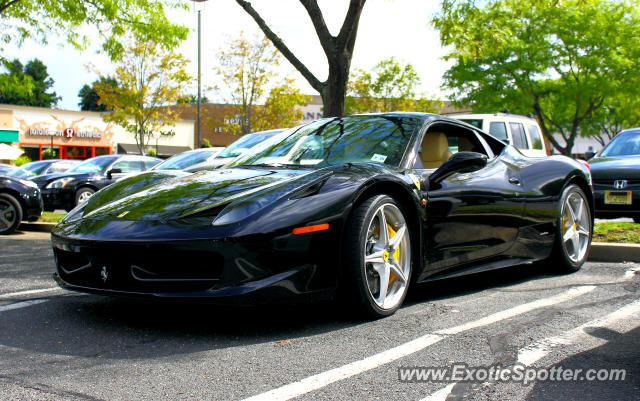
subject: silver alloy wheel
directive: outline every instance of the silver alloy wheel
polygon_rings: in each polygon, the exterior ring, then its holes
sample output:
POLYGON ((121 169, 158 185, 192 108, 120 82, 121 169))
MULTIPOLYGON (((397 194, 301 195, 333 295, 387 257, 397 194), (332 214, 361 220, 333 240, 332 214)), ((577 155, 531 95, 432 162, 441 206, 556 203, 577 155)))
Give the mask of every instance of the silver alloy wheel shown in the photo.
POLYGON ((570 260, 575 263, 580 261, 584 258, 588 248, 590 237, 591 225, 587 202, 579 192, 572 192, 567 197, 562 207, 561 213, 562 225, 562 243, 565 251, 570 260))
POLYGON ((88 200, 93 194, 92 192, 88 191, 82 191, 79 196, 78 199, 78 204, 82 203, 88 200))
POLYGON ((0 199, 0 230, 8 229, 14 225, 18 214, 17 211, 12 203, 4 199, 0 199))
POLYGON ((386 203, 378 208, 369 224, 364 252, 365 270, 367 286, 370 294, 375 303, 382 309, 392 309, 401 303, 408 286, 410 272, 411 256, 409 232, 406 222, 400 210, 394 204, 386 203))

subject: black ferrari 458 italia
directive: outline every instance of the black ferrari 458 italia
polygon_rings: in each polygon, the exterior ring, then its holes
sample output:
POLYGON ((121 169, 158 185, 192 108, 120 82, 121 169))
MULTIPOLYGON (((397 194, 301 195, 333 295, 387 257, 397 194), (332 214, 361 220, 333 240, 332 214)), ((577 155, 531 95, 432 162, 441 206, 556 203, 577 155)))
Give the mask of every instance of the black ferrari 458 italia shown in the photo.
POLYGON ((402 303, 411 284, 546 259, 559 271, 576 271, 588 257, 593 225, 593 197, 588 168, 564 156, 532 159, 466 123, 436 115, 416 113, 390 113, 323 119, 281 133, 221 169, 191 173, 179 171, 153 171, 126 178, 102 190, 74 210, 51 232, 57 270, 54 277, 63 288, 90 293, 237 302, 268 302, 304 296, 320 299, 338 297, 357 307, 364 314, 375 317, 391 315, 402 303))

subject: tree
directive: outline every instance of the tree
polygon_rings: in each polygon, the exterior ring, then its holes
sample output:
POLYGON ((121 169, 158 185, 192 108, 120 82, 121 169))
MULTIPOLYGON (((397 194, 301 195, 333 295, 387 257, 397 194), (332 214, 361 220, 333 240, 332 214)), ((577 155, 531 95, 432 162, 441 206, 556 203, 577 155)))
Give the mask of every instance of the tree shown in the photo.
POLYGON ((245 38, 244 33, 241 32, 238 38, 228 41, 224 48, 219 51, 218 56, 220 64, 217 70, 227 88, 230 98, 228 102, 234 106, 226 121, 226 129, 242 135, 253 132, 253 120, 255 107, 261 100, 271 78, 276 75, 275 69, 279 64, 279 56, 276 50, 265 37, 256 37, 251 41, 245 38))
POLYGON ((533 113, 538 119, 544 134, 560 153, 569 155, 580 132, 588 130, 598 112, 605 108, 613 95, 621 91, 638 90, 627 86, 631 83, 638 82, 640 54, 640 37, 636 27, 640 24, 637 0, 626 2, 607 0, 490 0, 482 3, 459 0, 443 0, 441 12, 431 20, 439 31, 442 44, 453 48, 446 58, 455 62, 445 75, 445 87, 453 91, 457 104, 470 105, 476 109, 506 109, 522 113, 533 113), (565 146, 551 134, 556 133, 562 137, 565 146))
MULTIPOLYGON (((184 94, 179 97, 176 102, 177 105, 194 104, 196 104, 198 99, 197 94, 184 94)), ((209 103, 209 99, 205 96, 201 96, 201 102, 202 104, 209 103)))
POLYGON ((107 110, 107 107, 103 104, 99 104, 99 96, 94 88, 97 83, 101 83, 105 85, 109 85, 113 87, 117 87, 118 85, 116 80, 112 77, 101 77, 90 85, 86 84, 81 88, 78 94, 80 101, 78 105, 82 111, 91 111, 102 112, 107 110))
POLYGON ((272 30, 247 0, 235 0, 254 20, 266 36, 283 55, 303 76, 314 89, 319 92, 323 100, 324 108, 323 112, 325 116, 340 116, 344 114, 346 93, 351 61, 356 39, 360 16, 366 0, 350 0, 348 11, 340 31, 337 36, 332 36, 329 31, 316 0, 299 0, 305 8, 314 26, 317 35, 328 61, 328 76, 326 81, 320 81, 291 51, 277 34, 272 30))
POLYGON ((411 64, 401 65, 394 57, 380 61, 374 67, 372 73, 359 69, 354 72, 348 86, 349 90, 345 103, 345 113, 350 114, 368 112, 404 111, 438 112, 442 107, 441 102, 427 99, 423 96, 416 98, 416 88, 420 83, 420 79, 411 64))
MULTIPOLYGON (((612 95, 605 106, 599 109, 594 115, 593 120, 588 128, 582 131, 583 135, 594 138, 603 146, 610 142, 622 129, 640 126, 640 97, 630 91, 621 91, 612 95)), ((630 84, 629 88, 637 89, 637 85, 630 84)))
POLYGON ((116 123, 134 135, 140 154, 144 155, 149 141, 154 134, 173 135, 174 131, 165 127, 173 125, 179 116, 175 110, 167 106, 175 103, 182 94, 180 89, 192 80, 185 70, 187 62, 183 57, 155 42, 142 42, 133 37, 129 37, 123 55, 116 66, 115 80, 120 84, 115 87, 102 79, 95 83, 94 87, 100 99, 98 103, 112 111, 103 115, 104 121, 116 123))
POLYGON ((311 96, 302 94, 298 88, 296 88, 292 79, 286 79, 271 89, 263 107, 259 108, 257 114, 259 115, 254 124, 255 130, 258 131, 279 128, 291 127, 303 119, 303 114, 299 106, 307 105, 311 101, 311 96))
POLYGON ((165 15, 165 10, 170 10, 188 7, 188 2, 165 0, 142 1, 134 0, 80 0, 76 1, 62 0, 0 0, 0 43, 18 42, 20 44, 29 37, 46 44, 48 37, 59 35, 65 37, 67 41, 79 49, 84 49, 88 44, 90 34, 79 34, 80 26, 96 26, 98 33, 103 41, 103 49, 115 60, 123 50, 122 40, 127 32, 133 32, 142 40, 153 40, 168 47, 177 46, 181 40, 186 39, 189 30, 185 27, 170 23, 165 15))
POLYGON ((54 86, 54 81, 48 74, 47 67, 37 58, 30 61, 23 67, 22 63, 18 59, 2 62, 9 73, 0 74, 0 103, 49 108, 55 106, 60 99, 55 92, 48 92, 54 86))

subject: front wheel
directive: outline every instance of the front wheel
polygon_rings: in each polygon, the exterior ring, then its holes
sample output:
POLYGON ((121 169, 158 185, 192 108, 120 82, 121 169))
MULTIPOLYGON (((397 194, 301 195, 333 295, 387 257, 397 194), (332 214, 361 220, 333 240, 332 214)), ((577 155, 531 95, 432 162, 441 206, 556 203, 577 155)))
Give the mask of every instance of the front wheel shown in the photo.
POLYGON ((369 199, 357 207, 349 221, 347 232, 347 243, 345 249, 345 291, 357 307, 358 311, 369 317, 379 318, 393 314, 401 305, 406 297, 411 275, 411 245, 409 228, 401 208, 390 196, 378 195, 369 199))
POLYGON ((75 199, 76 201, 76 206, 88 200, 95 192, 92 188, 86 187, 84 187, 79 189, 76 193, 75 199))
POLYGON ((552 260, 555 268, 561 272, 574 272, 580 269, 588 257, 592 236, 592 225, 593 221, 588 201, 583 191, 577 185, 569 185, 563 192, 560 205, 560 211, 557 223, 556 239, 552 256, 552 260))

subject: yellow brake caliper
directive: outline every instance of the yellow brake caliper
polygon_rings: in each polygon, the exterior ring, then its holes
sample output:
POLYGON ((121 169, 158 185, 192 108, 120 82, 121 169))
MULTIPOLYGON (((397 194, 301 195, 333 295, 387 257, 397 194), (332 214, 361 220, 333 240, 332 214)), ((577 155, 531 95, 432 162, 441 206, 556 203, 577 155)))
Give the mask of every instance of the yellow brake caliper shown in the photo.
MULTIPOLYGON (((400 265, 400 245, 392 255, 392 256, 400 265)), ((390 239, 394 237, 396 233, 393 229, 388 223, 387 226, 389 235, 389 239, 390 239)), ((396 275, 392 272, 390 272, 389 281, 389 285, 393 283, 397 278, 396 275)))

